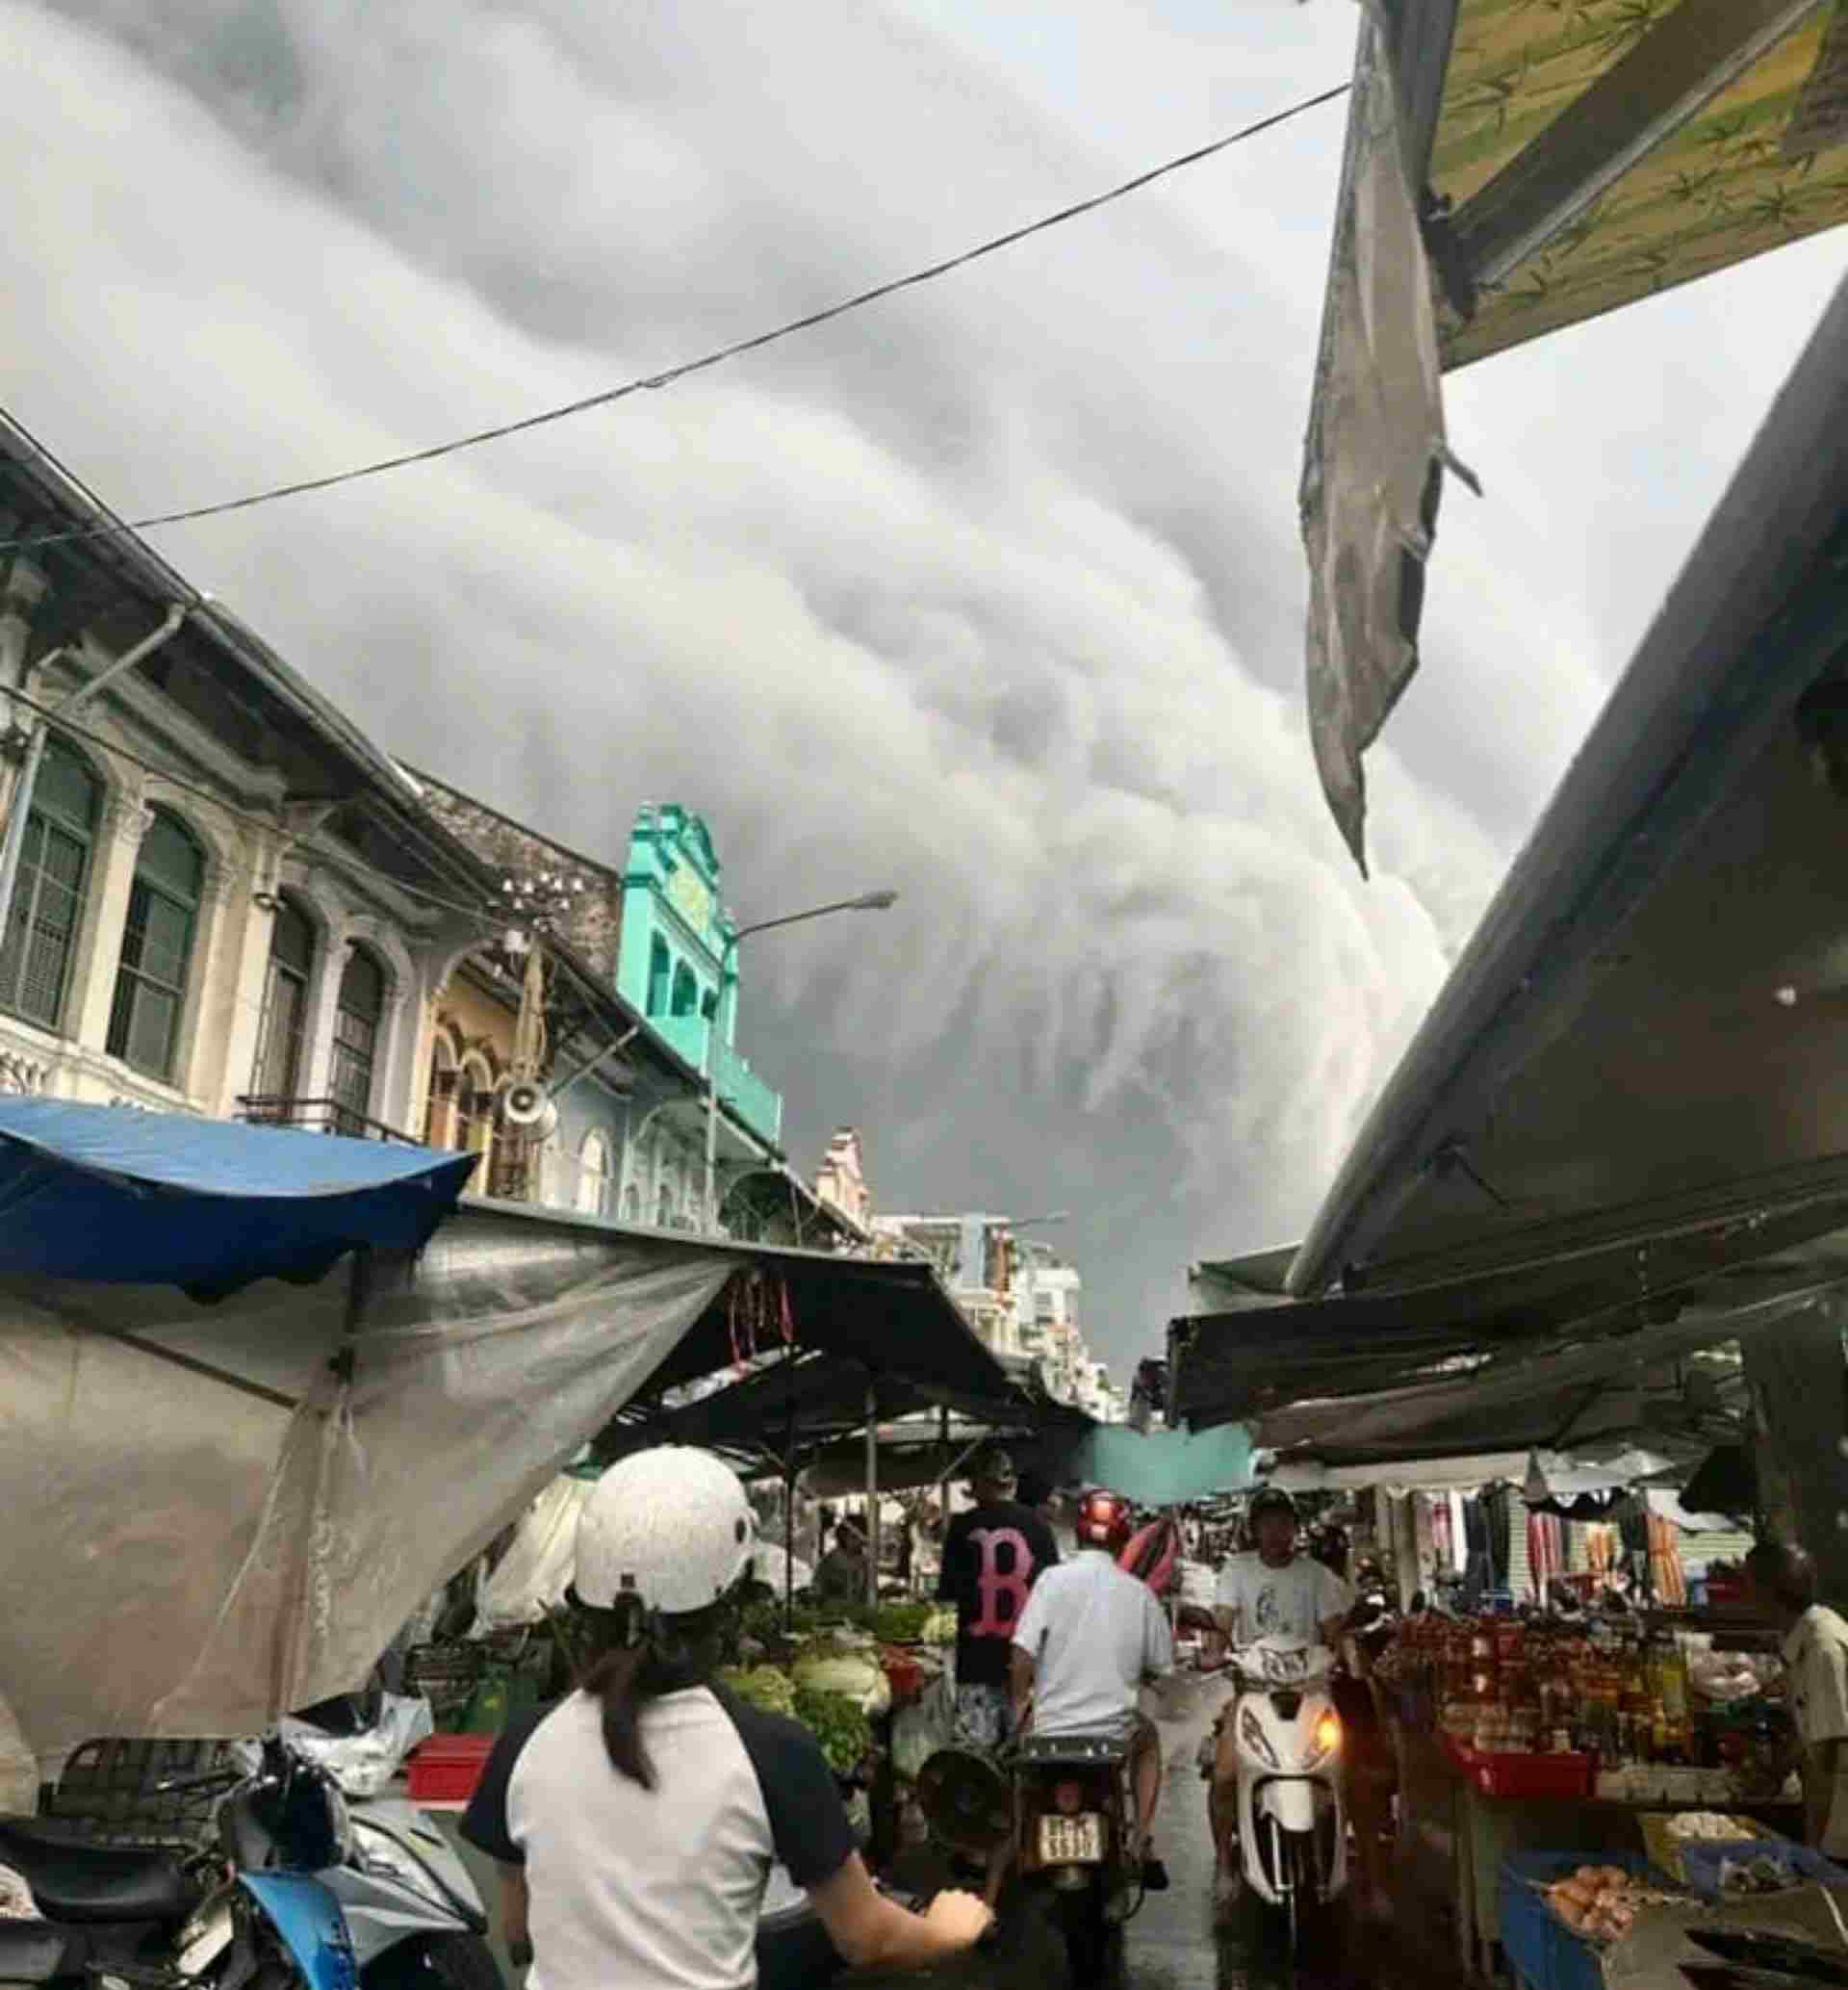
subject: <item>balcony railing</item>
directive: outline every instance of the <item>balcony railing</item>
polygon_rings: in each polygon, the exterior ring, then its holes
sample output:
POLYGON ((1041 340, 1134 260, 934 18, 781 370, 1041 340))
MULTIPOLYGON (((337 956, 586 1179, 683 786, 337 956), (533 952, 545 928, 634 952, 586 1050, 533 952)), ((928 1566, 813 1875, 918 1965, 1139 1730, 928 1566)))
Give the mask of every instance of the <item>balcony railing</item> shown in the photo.
POLYGON ((757 1076, 747 1062, 729 1047, 720 1042, 714 1046, 713 1069, 720 1096, 757 1135, 773 1146, 780 1144, 783 1107, 782 1096, 757 1076))
POLYGON ((240 1116, 245 1123, 288 1126, 323 1133, 413 1145, 422 1144, 385 1123, 363 1116, 336 1099, 249 1096, 239 1098, 240 1116))

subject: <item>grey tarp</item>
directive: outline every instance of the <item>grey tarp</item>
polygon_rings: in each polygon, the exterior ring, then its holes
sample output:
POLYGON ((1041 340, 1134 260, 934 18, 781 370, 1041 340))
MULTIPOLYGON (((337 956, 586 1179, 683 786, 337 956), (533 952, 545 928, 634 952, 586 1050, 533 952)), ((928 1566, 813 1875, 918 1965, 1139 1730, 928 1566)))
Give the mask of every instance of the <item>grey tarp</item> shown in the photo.
POLYGON ((1447 452, 1435 322, 1428 266, 1401 146, 1394 76, 1373 0, 1363 8, 1338 220, 1299 502, 1310 585, 1306 657, 1309 723, 1321 782, 1341 832, 1363 868, 1365 795, 1361 762, 1417 667, 1417 630, 1447 452))
POLYGON ((221 1735, 260 1730, 282 1712, 353 1687, 430 1590, 487 1544, 655 1370, 720 1292, 738 1261, 701 1244, 468 1205, 417 1258, 373 1259, 370 1290, 343 1268, 312 1287, 263 1280, 217 1306, 201 1307, 173 1289, 32 1279, 0 1282, 0 1692, 43 1761, 96 1734, 221 1735))

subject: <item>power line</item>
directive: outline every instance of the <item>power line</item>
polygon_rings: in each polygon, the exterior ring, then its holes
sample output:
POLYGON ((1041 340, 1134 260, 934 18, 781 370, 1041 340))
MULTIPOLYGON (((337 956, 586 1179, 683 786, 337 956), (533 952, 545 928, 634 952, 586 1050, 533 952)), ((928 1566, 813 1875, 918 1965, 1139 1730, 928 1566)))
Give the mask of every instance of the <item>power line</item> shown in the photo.
POLYGON ((236 499, 67 532, 0 541, 0 552, 27 550, 205 519, 338 486, 443 457, 616 403, 642 392, 662 389, 686 377, 831 322, 911 288, 927 283, 1067 221, 1088 215, 1177 171, 1206 160, 1346 94, 1351 87, 1343 83, 1142 172, 1113 188, 980 244, 957 255, 860 293, 838 302, 660 372, 515 420, 338 472, 266 488, 236 499))

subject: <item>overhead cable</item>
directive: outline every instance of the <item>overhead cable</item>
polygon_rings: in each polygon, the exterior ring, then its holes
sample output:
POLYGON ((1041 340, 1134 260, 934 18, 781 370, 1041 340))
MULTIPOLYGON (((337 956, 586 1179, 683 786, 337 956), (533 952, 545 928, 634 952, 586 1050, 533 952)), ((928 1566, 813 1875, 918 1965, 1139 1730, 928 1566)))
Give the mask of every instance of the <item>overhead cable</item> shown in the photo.
POLYGON ((1302 100, 1217 140, 1156 166, 1109 190, 984 242, 963 252, 681 364, 518 419, 327 475, 282 483, 230 500, 59 533, 0 540, 0 552, 18 551, 201 520, 339 486, 437 459, 613 404, 643 392, 662 389, 686 377, 831 322, 901 292, 934 280, 1044 231, 1095 211, 1181 169, 1199 163, 1346 94, 1351 86, 1344 83, 1302 100))

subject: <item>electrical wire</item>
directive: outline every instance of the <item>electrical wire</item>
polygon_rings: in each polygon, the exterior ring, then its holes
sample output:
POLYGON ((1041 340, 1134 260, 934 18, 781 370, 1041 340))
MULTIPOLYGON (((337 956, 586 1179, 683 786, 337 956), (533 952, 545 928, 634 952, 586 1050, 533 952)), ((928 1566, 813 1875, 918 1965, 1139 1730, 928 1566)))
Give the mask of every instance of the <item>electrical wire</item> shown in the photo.
POLYGON ((344 470, 265 488, 234 499, 60 533, 0 540, 0 552, 29 550, 211 518, 328 489, 427 462, 619 402, 642 392, 659 390, 694 375, 826 323, 909 289, 928 283, 1045 231, 1096 211, 1186 168, 1195 165, 1347 94, 1351 86, 1344 83, 1298 101, 1225 136, 1157 165, 1108 190, 986 241, 962 252, 666 370, 520 418, 344 470))

